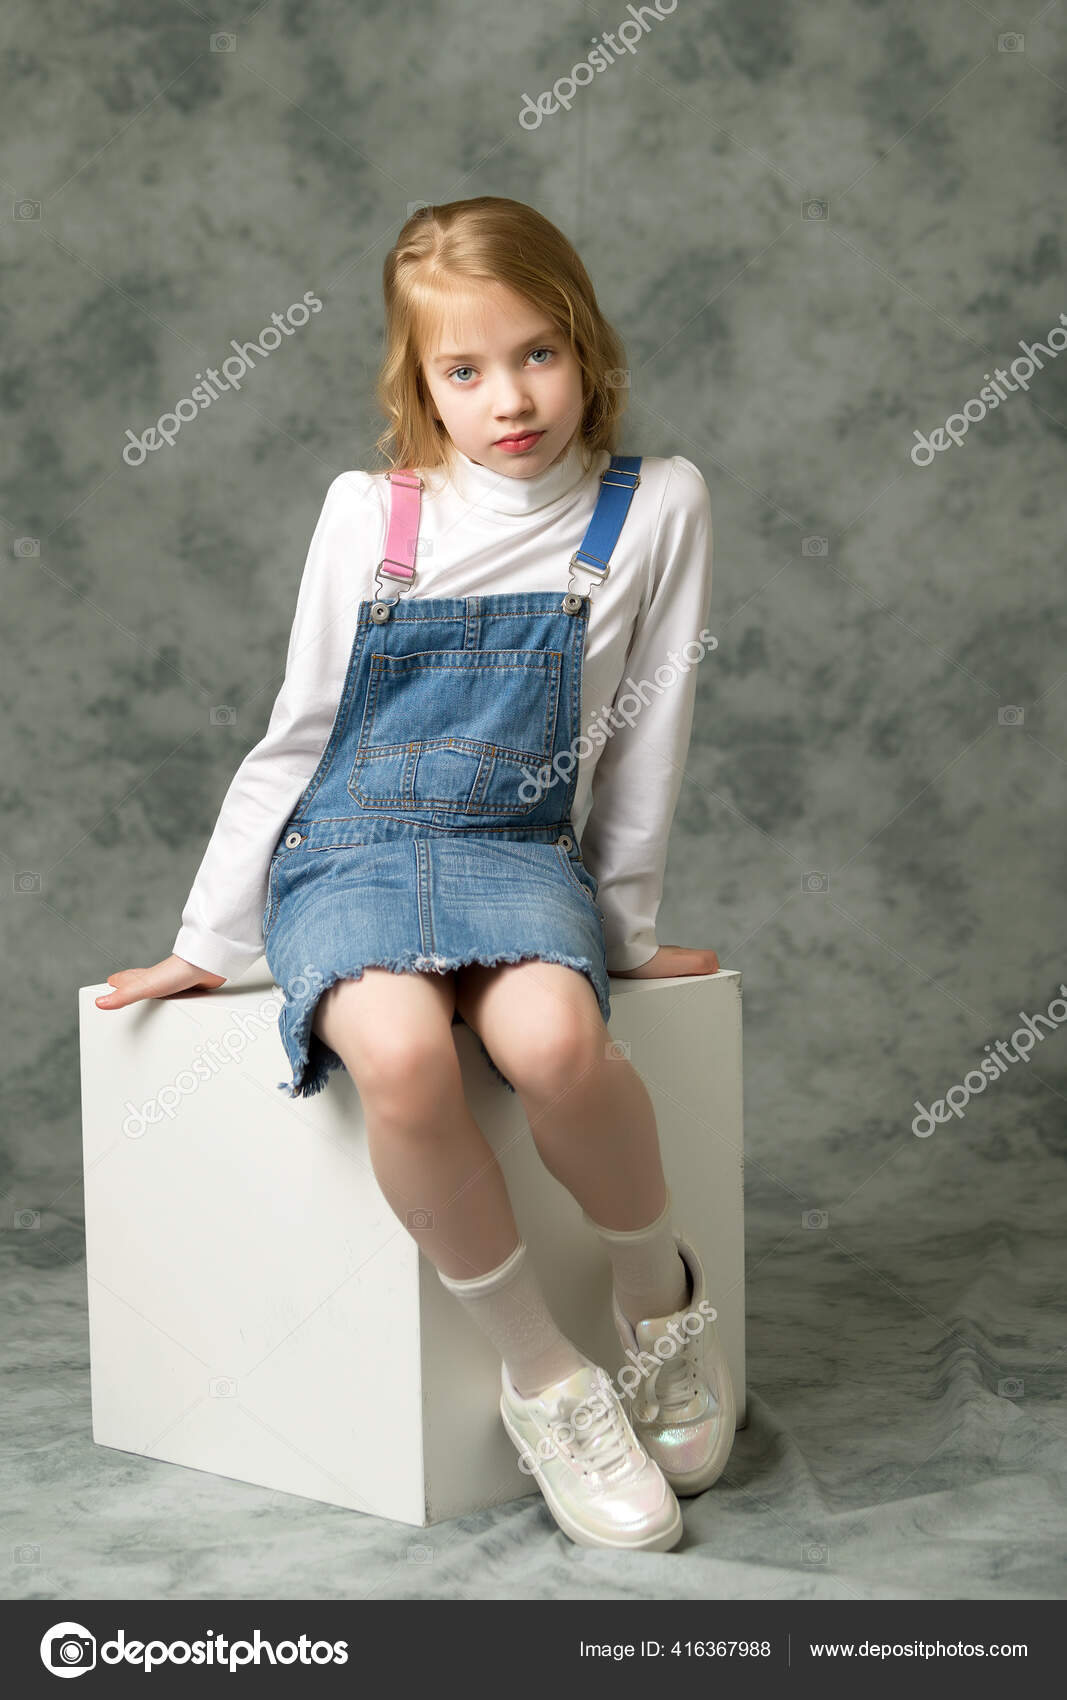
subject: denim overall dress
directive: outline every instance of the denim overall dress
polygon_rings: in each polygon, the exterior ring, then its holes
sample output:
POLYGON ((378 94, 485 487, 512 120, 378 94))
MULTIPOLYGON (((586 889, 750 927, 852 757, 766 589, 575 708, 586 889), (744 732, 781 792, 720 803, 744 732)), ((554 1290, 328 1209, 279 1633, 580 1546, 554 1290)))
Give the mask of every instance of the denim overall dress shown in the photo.
MULTIPOLYGON (((278 1024, 294 1077, 278 1086, 294 1098, 319 1092, 342 1059, 311 1029, 319 996, 339 979, 360 979, 366 967, 443 973, 470 963, 514 963, 535 958, 572 967, 588 976, 606 1022, 610 1003, 603 915, 596 900, 599 882, 583 862, 571 816, 577 780, 582 674, 590 597, 570 588, 462 597, 381 598, 381 576, 412 585, 422 485, 418 472, 389 472, 390 514, 383 559, 374 575, 378 598, 360 601, 351 653, 332 731, 315 772, 286 822, 271 858, 263 926, 267 964, 284 997, 278 1024)), ((640 478, 641 457, 611 456, 585 537, 570 561, 602 580, 640 478)), ((496 1077, 513 1090, 479 1038, 481 1050, 496 1077)))

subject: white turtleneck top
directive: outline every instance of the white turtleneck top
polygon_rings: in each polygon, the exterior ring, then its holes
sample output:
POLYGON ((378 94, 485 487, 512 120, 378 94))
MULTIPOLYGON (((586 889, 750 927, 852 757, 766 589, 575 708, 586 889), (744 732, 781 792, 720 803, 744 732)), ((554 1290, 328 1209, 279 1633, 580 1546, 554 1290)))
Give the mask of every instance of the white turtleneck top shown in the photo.
MULTIPOLYGON (((572 818, 584 861, 599 880, 598 902, 604 914, 609 973, 637 968, 653 957, 667 846, 690 736, 700 653, 715 646, 707 630, 712 574, 712 527, 708 489, 696 465, 680 455, 642 458, 641 476, 605 578, 576 567, 572 587, 591 596, 582 680, 582 730, 601 729, 580 741, 572 818)), ((300 583, 285 672, 263 739, 248 752, 229 787, 183 912, 173 952, 195 965, 228 978, 239 975, 263 954, 262 920, 271 855, 329 741, 351 652, 360 600, 375 597, 374 572, 383 554, 390 489, 384 474, 351 470, 336 477, 326 492, 300 583)), ((567 588, 571 557, 584 537, 610 456, 602 449, 584 475, 577 441, 550 467, 523 480, 496 473, 456 450, 454 468, 425 471, 414 582, 402 596, 454 597, 567 588)), ((400 587, 384 580, 387 599, 400 587)))

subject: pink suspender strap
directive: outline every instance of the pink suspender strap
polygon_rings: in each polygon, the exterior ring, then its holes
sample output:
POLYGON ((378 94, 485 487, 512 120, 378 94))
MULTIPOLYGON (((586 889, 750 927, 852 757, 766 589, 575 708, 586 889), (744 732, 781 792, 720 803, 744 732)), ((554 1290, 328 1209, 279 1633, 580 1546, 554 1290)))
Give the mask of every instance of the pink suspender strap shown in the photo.
POLYGON ((422 478, 416 471, 403 470, 387 472, 386 476, 390 483, 390 507, 384 557, 379 564, 379 574, 410 583, 415 577, 415 556, 421 506, 422 478))

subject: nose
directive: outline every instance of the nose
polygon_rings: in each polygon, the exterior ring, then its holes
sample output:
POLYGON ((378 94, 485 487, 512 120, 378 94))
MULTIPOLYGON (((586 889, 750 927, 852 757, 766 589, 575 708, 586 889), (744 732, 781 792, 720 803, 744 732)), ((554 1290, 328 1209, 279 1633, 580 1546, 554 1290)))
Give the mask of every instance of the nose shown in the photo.
POLYGON ((520 422, 529 411, 529 395, 527 386, 521 376, 503 372, 497 379, 494 388, 494 417, 502 423, 506 424, 512 421, 520 422))

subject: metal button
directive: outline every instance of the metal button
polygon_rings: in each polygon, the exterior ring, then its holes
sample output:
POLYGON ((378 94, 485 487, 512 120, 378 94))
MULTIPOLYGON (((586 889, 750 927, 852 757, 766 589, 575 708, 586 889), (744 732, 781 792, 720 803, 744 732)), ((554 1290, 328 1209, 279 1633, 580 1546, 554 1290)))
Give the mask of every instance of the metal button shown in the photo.
POLYGON ((298 832, 293 831, 288 834, 284 841, 285 847, 292 849, 299 845, 303 840, 303 835, 298 832))
POLYGON ((390 614, 391 604, 379 601, 375 601, 372 605, 370 610, 371 618, 375 623, 383 623, 390 618, 390 614))
POLYGON ((563 610, 569 614, 575 614, 581 610, 586 599, 576 592, 567 592, 563 597, 561 605, 563 610))
POLYGON ((574 847, 574 841, 568 835, 564 834, 557 839, 557 845, 569 853, 574 847))

